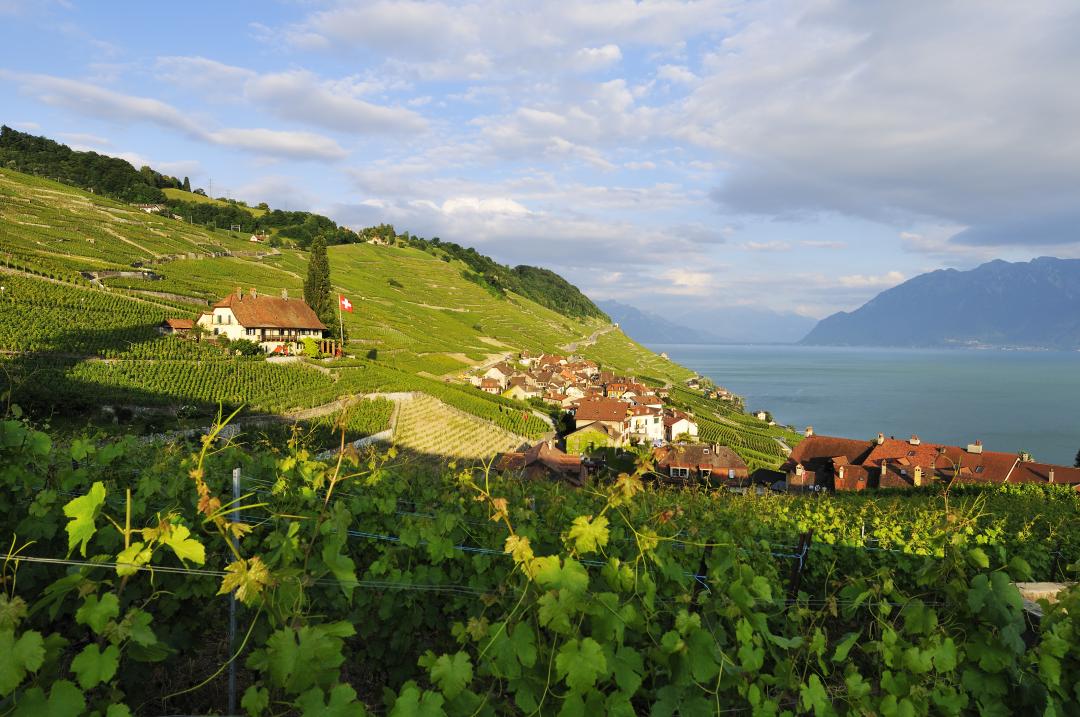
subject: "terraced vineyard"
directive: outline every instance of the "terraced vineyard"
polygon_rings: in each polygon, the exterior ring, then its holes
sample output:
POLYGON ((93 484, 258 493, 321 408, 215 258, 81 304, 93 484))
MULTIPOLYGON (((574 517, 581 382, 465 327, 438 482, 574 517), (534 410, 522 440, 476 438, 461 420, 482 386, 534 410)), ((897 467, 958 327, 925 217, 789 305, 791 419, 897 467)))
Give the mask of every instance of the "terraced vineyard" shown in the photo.
POLYGON ((357 309, 344 317, 352 354, 376 359, 327 363, 323 371, 238 359, 209 344, 197 344, 158 335, 157 326, 167 317, 195 318, 204 305, 242 286, 266 294, 299 296, 307 266, 307 253, 288 248, 278 251, 252 245, 244 235, 188 224, 53 182, 0 169, 0 263, 5 290, 0 293, 0 350, 16 354, 0 363, 0 396, 11 383, 18 402, 54 413, 115 402, 163 407, 190 406, 211 413, 219 402, 260 411, 278 412, 327 404, 343 396, 389 391, 421 392, 435 398, 461 436, 470 420, 480 433, 477 445, 465 445, 452 433, 435 437, 418 448, 476 455, 506 448, 520 436, 535 439, 551 430, 526 404, 478 392, 470 386, 446 382, 472 365, 521 351, 564 351, 565 345, 617 372, 634 375, 653 385, 673 385, 675 399, 698 416, 703 438, 733 446, 752 467, 777 465, 784 457, 778 438, 793 446, 800 436, 764 423, 680 387, 693 372, 656 355, 598 319, 571 319, 513 293, 498 297, 470 279, 470 267, 431 244, 426 249, 355 244, 329 248, 334 288, 349 297, 357 309), (104 277, 92 287, 81 272, 134 269, 148 267, 157 278, 104 277), (584 339, 599 333, 594 344, 584 339))
POLYGON ((395 444, 419 453, 466 458, 488 458, 496 453, 515 449, 528 440, 454 409, 429 395, 419 394, 413 400, 403 401, 399 406, 399 413, 393 439, 395 444))

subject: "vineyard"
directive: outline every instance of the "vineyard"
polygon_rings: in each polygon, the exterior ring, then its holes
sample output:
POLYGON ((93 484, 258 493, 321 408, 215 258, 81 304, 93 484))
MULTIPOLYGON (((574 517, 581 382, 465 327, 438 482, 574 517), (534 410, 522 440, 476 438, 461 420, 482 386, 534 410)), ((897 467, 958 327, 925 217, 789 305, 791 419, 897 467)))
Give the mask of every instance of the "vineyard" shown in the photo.
POLYGON ((416 398, 401 403, 397 423, 393 437, 394 444, 418 453, 459 458, 481 458, 490 457, 500 452, 516 450, 524 441, 522 437, 462 413, 425 394, 418 394, 416 398))
POLYGON ((302 449, 248 450, 234 446, 144 447, 130 439, 102 445, 80 438, 63 447, 21 421, 0 421, 0 502, 9 547, 0 615, 0 698, 10 715, 97 715, 246 713, 250 715, 757 714, 867 715, 1077 713, 1080 589, 1070 589, 1032 625, 1011 580, 1059 578, 1077 566, 1078 498, 1073 491, 1023 487, 969 489, 947 496, 925 492, 907 499, 853 495, 833 500, 780 496, 743 496, 647 486, 647 470, 596 480, 582 490, 538 482, 518 483, 477 469, 442 474, 405 462, 392 451, 331 465, 315 462, 302 449), (806 550, 797 549, 797 536, 810 528, 816 537, 806 550), (229 604, 236 598, 237 630, 229 631, 229 604), (234 502, 230 485, 236 468, 242 498, 234 502))

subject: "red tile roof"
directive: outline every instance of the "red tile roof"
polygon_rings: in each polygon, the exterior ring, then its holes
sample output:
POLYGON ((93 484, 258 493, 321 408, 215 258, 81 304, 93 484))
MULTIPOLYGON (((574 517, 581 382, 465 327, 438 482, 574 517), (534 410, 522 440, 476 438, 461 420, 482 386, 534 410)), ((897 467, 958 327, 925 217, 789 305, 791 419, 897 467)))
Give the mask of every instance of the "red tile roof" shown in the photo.
POLYGON ((842 457, 846 463, 861 463, 863 457, 871 451, 871 441, 833 437, 821 435, 814 435, 803 440, 794 448, 788 462, 792 467, 798 463, 806 464, 842 457))
POLYGON ((192 330, 194 327, 194 321, 187 319, 170 318, 165 320, 165 322, 172 330, 192 330))
POLYGON ((1059 484, 1080 486, 1080 468, 1055 465, 1032 462, 1020 462, 1009 479, 1009 483, 1041 483, 1048 484, 1050 470, 1054 470, 1054 483, 1059 484))
POLYGON ((575 421, 603 421, 620 422, 625 420, 629 406, 626 402, 613 399, 588 397, 580 401, 575 412, 575 421))
POLYGON ((278 298, 259 295, 253 296, 249 294, 238 296, 236 292, 215 303, 213 308, 230 308, 241 326, 248 328, 270 328, 308 330, 326 330, 327 328, 318 318, 312 309, 303 300, 278 298))

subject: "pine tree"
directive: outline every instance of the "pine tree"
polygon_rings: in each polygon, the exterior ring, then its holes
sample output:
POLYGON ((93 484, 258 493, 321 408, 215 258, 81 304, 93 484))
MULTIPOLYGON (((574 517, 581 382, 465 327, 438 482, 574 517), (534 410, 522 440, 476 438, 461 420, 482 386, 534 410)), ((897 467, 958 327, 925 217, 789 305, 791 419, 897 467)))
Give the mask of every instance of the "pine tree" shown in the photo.
POLYGON ((304 282, 303 291, 304 300, 313 310, 323 323, 329 326, 337 322, 333 312, 332 289, 330 278, 330 270, 325 241, 321 235, 313 240, 310 249, 307 277, 304 282))
POLYGON ((183 182, 182 187, 183 191, 187 192, 191 192, 191 187, 190 183, 189 178, 185 176, 183 182))

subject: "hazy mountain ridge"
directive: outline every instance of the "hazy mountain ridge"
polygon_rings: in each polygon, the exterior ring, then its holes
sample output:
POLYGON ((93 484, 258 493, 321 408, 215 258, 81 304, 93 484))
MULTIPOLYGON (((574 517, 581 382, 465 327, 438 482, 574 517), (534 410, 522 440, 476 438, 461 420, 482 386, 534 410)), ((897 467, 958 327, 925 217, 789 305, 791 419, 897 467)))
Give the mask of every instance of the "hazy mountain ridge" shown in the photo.
POLYGON ((1080 259, 1041 257, 1028 262, 991 261, 968 271, 949 269, 922 274, 883 292, 853 312, 838 312, 820 321, 799 343, 809 345, 909 346, 914 347, 985 346, 1066 349, 1080 348, 1080 259))

